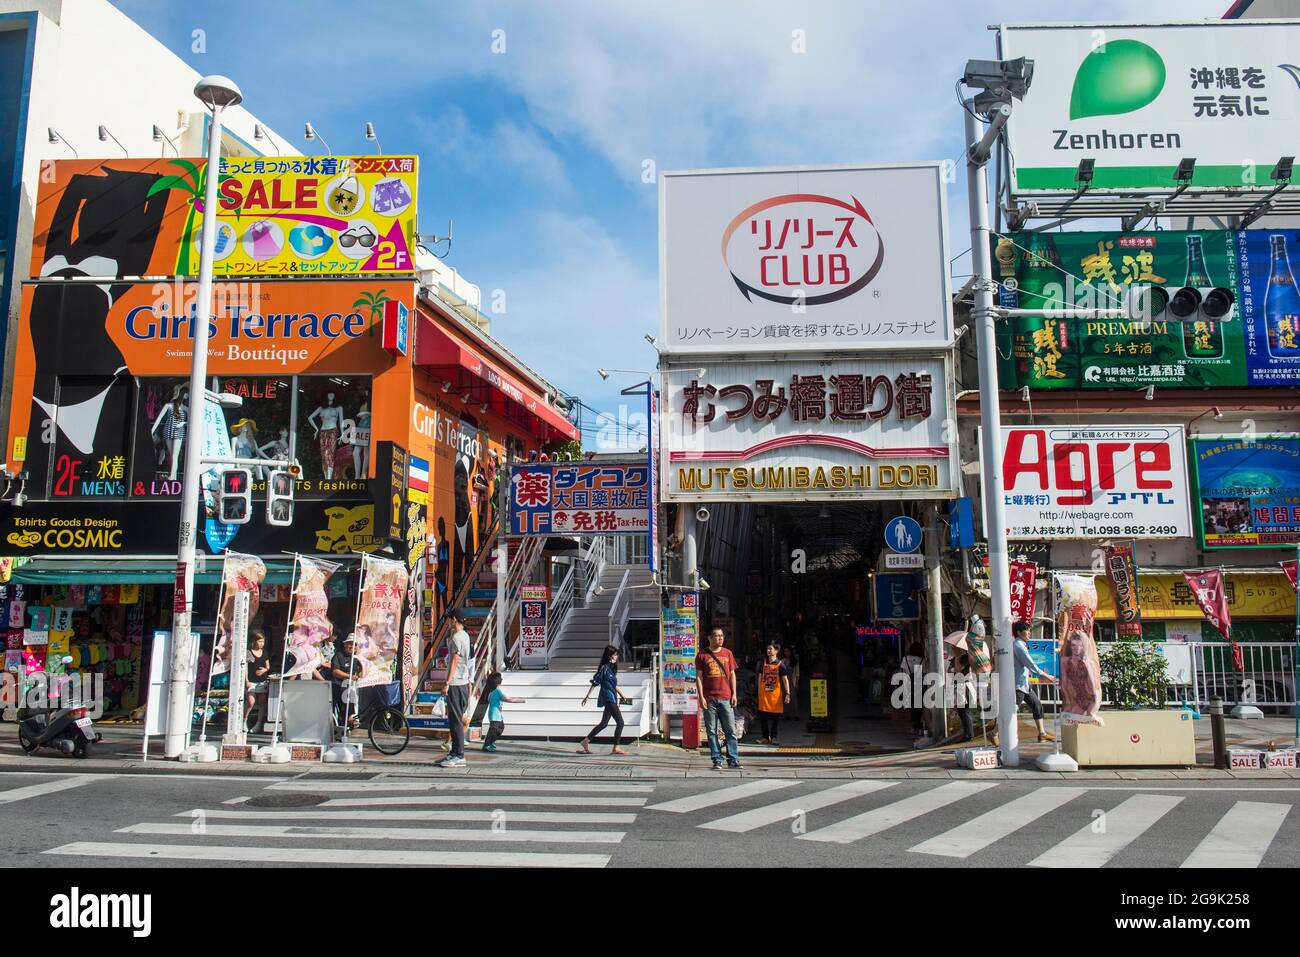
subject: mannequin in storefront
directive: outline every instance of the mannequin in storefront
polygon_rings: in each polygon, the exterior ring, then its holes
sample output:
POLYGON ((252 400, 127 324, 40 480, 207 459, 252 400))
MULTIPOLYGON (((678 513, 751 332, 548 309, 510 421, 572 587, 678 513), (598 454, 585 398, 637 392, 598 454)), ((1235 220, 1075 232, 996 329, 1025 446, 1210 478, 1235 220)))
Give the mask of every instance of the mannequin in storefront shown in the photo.
POLYGON ((472 538, 470 495, 470 459, 463 455, 457 457, 454 476, 455 506, 455 524, 456 550, 452 588, 453 595, 457 591, 470 570, 474 550, 472 538))
POLYGON ((368 477, 368 457, 371 427, 370 428, 371 415, 367 403, 363 402, 355 418, 350 444, 352 448, 352 458, 354 469, 354 478, 361 480, 368 477))
POLYGON ((160 411, 151 429, 151 433, 156 440, 161 440, 169 456, 169 479, 176 480, 181 459, 181 454, 187 431, 188 403, 188 386, 178 385, 173 390, 171 399, 160 411))
POLYGON ((325 398, 325 404, 316 408, 307 418, 315 431, 315 437, 319 443, 320 455, 324 479, 328 481, 334 479, 335 471, 336 453, 340 438, 343 419, 343 410, 335 404, 336 396, 334 392, 328 392, 325 398))
MULTIPOLYGON (((279 430, 277 438, 258 447, 258 457, 282 461, 288 461, 290 452, 289 441, 289 434, 287 429, 283 428, 279 430)), ((294 464, 298 464, 296 458, 294 464)))
MULTIPOLYGON (((255 459, 263 457, 260 448, 257 443, 257 426, 255 420, 244 418, 236 422, 231 428, 233 439, 232 445, 233 453, 236 458, 255 459)), ((254 478, 260 481, 265 479, 265 469, 259 466, 252 469, 254 478)))

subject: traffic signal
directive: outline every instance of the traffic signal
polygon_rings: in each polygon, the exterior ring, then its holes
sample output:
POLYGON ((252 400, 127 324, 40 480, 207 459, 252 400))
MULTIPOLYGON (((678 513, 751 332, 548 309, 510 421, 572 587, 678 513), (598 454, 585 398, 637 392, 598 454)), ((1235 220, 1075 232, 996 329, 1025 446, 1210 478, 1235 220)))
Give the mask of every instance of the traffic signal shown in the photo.
POLYGON ((272 470, 269 474, 267 483, 266 520, 270 526, 288 526, 292 524, 294 502, 293 498, 294 482, 289 470, 272 470))
POLYGON ((1125 305, 1129 318, 1144 321, 1171 321, 1181 323, 1227 322, 1235 304, 1235 292, 1225 287, 1208 287, 1186 286, 1179 288, 1137 284, 1128 289, 1125 305))
POLYGON ((221 471, 219 506, 219 517, 222 522, 228 524, 247 524, 251 518, 252 491, 251 472, 248 468, 228 468, 221 471))

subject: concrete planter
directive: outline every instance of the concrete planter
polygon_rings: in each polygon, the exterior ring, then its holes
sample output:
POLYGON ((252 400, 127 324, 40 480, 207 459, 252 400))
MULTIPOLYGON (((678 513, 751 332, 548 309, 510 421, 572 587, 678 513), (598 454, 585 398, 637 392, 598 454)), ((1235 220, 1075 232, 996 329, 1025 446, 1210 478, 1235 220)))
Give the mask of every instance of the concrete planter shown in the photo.
POLYGON ((1100 714, 1106 725, 1067 725, 1063 726, 1062 747, 1081 767, 1116 766, 1192 766, 1196 764, 1195 737, 1190 713, 1182 710, 1137 710, 1133 711, 1104 711, 1100 714))

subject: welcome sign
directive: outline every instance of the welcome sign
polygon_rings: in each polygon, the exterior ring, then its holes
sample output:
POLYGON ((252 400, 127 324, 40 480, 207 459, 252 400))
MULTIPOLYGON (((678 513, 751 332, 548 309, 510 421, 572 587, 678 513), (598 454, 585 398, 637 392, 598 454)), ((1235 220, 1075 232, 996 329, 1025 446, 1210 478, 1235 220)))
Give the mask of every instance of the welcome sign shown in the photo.
POLYGON ((1034 79, 1022 102, 1016 103, 1008 127, 1012 193, 1075 191, 1075 172, 1082 158, 1096 160, 1091 191, 1173 190, 1176 165, 1186 156, 1197 160, 1191 189, 1272 188, 1269 172, 1281 156, 1295 156, 1300 114, 1300 22, 1242 20, 1151 25, 1107 24, 1003 26, 998 37, 1000 58, 1028 57, 1034 61, 1034 79))

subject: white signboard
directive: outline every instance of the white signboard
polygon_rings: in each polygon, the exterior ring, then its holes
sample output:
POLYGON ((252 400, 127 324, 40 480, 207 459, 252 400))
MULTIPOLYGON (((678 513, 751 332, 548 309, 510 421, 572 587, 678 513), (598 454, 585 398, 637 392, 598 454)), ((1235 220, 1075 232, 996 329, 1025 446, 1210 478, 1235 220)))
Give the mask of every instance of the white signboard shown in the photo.
POLYGON ((886 552, 883 556, 883 567, 887 570, 903 570, 924 568, 925 558, 923 554, 886 552))
POLYGON ((1002 426, 1004 506, 1008 538, 1029 540, 1131 538, 1150 539, 1188 537, 1192 536, 1184 428, 1180 425, 1086 426, 1002 426))
POLYGON ((802 351, 835 348, 892 350, 942 347, 952 341, 946 226, 945 184, 939 163, 909 165, 666 172, 661 176, 660 195, 661 289, 661 347, 666 353, 688 354, 802 351))
POLYGON ((1196 159, 1191 189, 1272 188, 1270 172, 1280 157, 1296 155, 1300 114, 1300 21, 1241 20, 1153 25, 1111 24, 1004 26, 1000 33, 1000 57, 1033 59, 1033 79, 1023 101, 1016 103, 1008 126, 1013 192, 1073 192, 1078 186, 1074 176, 1080 159, 1096 160, 1091 191, 1168 191, 1175 188, 1174 172, 1182 158, 1196 159))
POLYGON ((949 363, 942 356, 890 357, 861 354, 849 358, 711 362, 707 367, 669 365, 665 373, 662 477, 664 498, 669 501, 781 501, 946 498, 954 496, 959 478, 956 430, 952 428, 952 389, 949 363))

